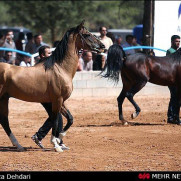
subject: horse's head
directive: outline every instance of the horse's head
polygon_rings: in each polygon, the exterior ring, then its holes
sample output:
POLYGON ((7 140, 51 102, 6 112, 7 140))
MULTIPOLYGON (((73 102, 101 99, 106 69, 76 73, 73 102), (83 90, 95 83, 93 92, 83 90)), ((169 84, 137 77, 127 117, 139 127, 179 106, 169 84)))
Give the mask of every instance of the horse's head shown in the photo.
POLYGON ((104 44, 94 35, 87 30, 84 26, 84 21, 81 21, 83 22, 79 25, 78 25, 76 29, 78 33, 77 40, 77 45, 79 49, 84 49, 92 51, 100 52, 104 52, 103 51, 105 48, 104 44))

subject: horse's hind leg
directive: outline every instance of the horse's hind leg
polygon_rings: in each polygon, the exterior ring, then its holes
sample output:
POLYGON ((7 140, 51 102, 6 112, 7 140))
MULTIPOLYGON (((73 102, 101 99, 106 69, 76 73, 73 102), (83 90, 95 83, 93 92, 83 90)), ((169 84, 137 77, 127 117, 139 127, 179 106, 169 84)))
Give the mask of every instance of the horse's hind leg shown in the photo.
POLYGON ((25 149, 20 145, 15 137, 12 132, 9 125, 8 114, 8 107, 9 97, 7 96, 3 96, 0 100, 0 122, 3 128, 10 139, 12 143, 16 148, 17 146, 18 151, 25 151, 25 149))
POLYGON ((124 119, 122 109, 122 105, 126 96, 126 91, 123 89, 125 88, 123 88, 120 94, 117 99, 118 104, 119 116, 119 120, 121 120, 123 124, 123 125, 127 125, 128 124, 126 120, 124 119))
POLYGON ((62 132, 61 132, 59 136, 60 136, 61 140, 63 137, 64 136, 65 136, 67 131, 73 123, 73 117, 70 112, 65 106, 64 103, 61 108, 61 112, 66 119, 67 119, 67 123, 64 128, 62 132))
POLYGON ((135 85, 127 92, 126 91, 126 96, 131 103, 132 103, 135 108, 135 112, 131 115, 132 119, 136 118, 139 114, 141 110, 140 108, 134 100, 133 98, 136 93, 138 92, 146 85, 147 81, 143 81, 145 82, 139 82, 135 85))

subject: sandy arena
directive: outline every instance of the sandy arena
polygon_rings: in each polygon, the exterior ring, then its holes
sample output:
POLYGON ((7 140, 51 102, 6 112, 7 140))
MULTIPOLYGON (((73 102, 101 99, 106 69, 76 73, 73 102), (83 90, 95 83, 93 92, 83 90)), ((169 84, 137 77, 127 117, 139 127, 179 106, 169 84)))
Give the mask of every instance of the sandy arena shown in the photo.
POLYGON ((1 171, 180 171, 181 159, 181 126, 168 124, 166 122, 166 116, 169 99, 169 97, 135 96, 135 99, 142 110, 140 114, 135 120, 131 120, 131 114, 134 110, 133 106, 126 100, 123 105, 124 117, 132 124, 127 127, 121 126, 118 117, 118 111, 116 97, 102 98, 70 98, 66 104, 74 117, 74 123, 64 138, 64 143, 71 148, 70 150, 59 153, 52 151, 53 146, 50 142, 51 132, 41 141, 46 148, 43 152, 31 139, 31 136, 37 131, 47 118, 47 115, 43 108, 40 104, 25 102, 15 99, 10 99, 10 112, 9 116, 11 129, 21 145, 27 148, 27 152, 17 152, 2 128, 0 126, 0 153, 1 151, 0 168, 1 171))

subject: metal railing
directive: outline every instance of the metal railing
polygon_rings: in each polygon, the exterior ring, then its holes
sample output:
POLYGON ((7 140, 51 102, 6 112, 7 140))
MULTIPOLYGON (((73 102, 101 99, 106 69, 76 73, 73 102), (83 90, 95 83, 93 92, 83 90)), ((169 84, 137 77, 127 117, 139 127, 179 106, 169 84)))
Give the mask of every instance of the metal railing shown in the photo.
MULTIPOLYGON (((24 55, 31 57, 31 65, 32 67, 35 63, 34 58, 40 55, 38 54, 40 53, 30 54, 30 53, 18 50, 9 48, 0 47, 0 51, 9 51, 18 53, 24 55)), ((54 49, 56 48, 51 48, 52 51, 56 50, 54 49)))
MULTIPOLYGON (((40 53, 30 54, 30 53, 18 50, 9 48, 0 47, 0 51, 9 51, 18 53, 24 55, 31 57, 31 65, 32 67, 35 63, 35 62, 34 58, 40 55, 38 54, 40 53)), ((122 49, 125 51, 133 49, 153 49, 165 52, 167 51, 159 48, 148 46, 133 46, 131 47, 127 47, 122 49)), ((54 51, 55 49, 56 48, 51 48, 51 51, 54 51)), ((102 53, 100 54, 105 55, 106 55, 108 54, 102 53)))

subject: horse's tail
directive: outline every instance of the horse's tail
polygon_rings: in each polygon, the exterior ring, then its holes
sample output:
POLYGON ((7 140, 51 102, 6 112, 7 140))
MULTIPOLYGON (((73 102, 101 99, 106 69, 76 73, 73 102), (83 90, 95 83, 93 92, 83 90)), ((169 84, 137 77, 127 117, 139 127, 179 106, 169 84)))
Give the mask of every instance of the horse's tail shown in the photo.
POLYGON ((114 44, 108 49, 107 59, 105 63, 105 64, 104 68, 100 74, 102 74, 103 77, 113 79, 111 80, 115 81, 117 84, 119 80, 119 73, 120 73, 123 66, 123 61, 126 57, 126 55, 123 49, 120 45, 114 44), (107 72, 104 74, 102 73, 107 72))

